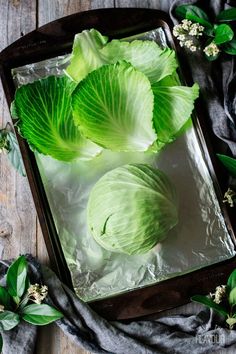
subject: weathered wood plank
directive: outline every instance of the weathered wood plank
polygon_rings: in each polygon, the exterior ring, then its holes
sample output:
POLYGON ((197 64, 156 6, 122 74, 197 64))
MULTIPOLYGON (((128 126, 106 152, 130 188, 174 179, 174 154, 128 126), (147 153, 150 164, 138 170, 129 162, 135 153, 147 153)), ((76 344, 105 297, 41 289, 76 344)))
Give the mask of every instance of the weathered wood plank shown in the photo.
POLYGON ((156 8, 160 8, 160 4, 161 0, 115 0, 115 7, 120 8, 118 7, 123 7, 123 8, 127 7, 142 8, 151 8, 155 9, 156 8))
MULTIPOLYGON (((30 193, 27 179, 18 175, 8 162, 6 156, 0 154, 0 161, 0 235, 4 235, 0 239, 0 243, 4 248, 3 257, 7 258, 16 257, 20 253, 29 253, 36 254, 36 241, 35 237, 36 223, 36 215, 31 195, 30 193)), ((0 0, 0 34, 1 32, 0 50, 1 50, 24 34, 34 29, 36 21, 36 1, 26 0, 22 2, 14 0, 10 1, 0 0)), ((0 127, 3 127, 10 119, 9 113, 1 85, 0 90, 0 127)))

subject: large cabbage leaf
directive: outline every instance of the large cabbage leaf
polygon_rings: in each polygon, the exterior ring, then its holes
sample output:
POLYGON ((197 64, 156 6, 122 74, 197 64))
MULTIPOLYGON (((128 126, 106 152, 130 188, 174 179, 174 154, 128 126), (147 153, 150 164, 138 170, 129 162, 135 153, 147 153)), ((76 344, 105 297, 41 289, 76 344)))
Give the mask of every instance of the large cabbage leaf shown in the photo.
POLYGON ((105 64, 106 62, 99 51, 108 41, 108 37, 101 35, 95 28, 90 30, 85 30, 75 36, 73 46, 70 65, 67 67, 66 72, 74 81, 79 82, 90 72, 105 64))
POLYGON ((167 77, 162 80, 153 84, 152 88, 154 95, 154 102, 153 121, 154 125, 157 135, 159 143, 168 143, 174 140, 175 138, 186 124, 189 119, 194 108, 194 100, 198 97, 199 93, 199 86, 195 83, 192 87, 180 86, 176 86, 176 77, 167 77))
POLYGON ((153 83, 160 80, 166 76, 172 74, 178 65, 175 56, 175 52, 168 48, 162 49, 153 41, 149 41, 135 40, 131 42, 121 41, 117 40, 113 40, 101 49, 101 53, 104 58, 110 63, 114 63, 120 60, 125 60, 133 65, 137 69, 144 73, 149 79, 151 83, 153 83))
POLYGON ((169 48, 161 49, 154 41, 142 40, 135 40, 131 42, 116 40, 107 43, 108 38, 103 36, 96 30, 92 29, 93 30, 86 30, 75 36, 73 47, 71 62, 66 71, 69 76, 74 80, 78 82, 82 80, 89 73, 102 65, 116 63, 117 61, 124 60, 131 63, 136 68, 145 74, 152 83, 160 80, 166 76, 171 74, 178 66, 175 56, 175 52, 169 48))
POLYGON ((19 125, 21 133, 31 146, 39 152, 51 156, 56 159, 66 161, 70 161, 76 158, 89 159, 98 154, 102 150, 98 146, 82 137, 77 127, 75 126, 72 115, 71 102, 71 96, 76 84, 67 77, 59 77, 51 76, 44 79, 41 79, 29 84, 22 86, 16 91, 14 105, 14 111, 19 119, 19 125))
POLYGON ((83 134, 94 142, 108 149, 115 151, 145 151, 153 144, 156 139, 156 135, 153 128, 152 118, 153 104, 153 95, 150 83, 146 76, 128 63, 124 62, 120 62, 116 64, 106 65, 90 73, 83 81, 79 83, 72 95, 72 103, 74 119, 83 134))
POLYGON ((147 252, 166 237, 169 230, 177 224, 178 220, 177 204, 175 188, 163 172, 144 164, 131 164, 119 167, 105 174, 94 186, 90 194, 87 209, 87 217, 89 230, 94 238, 101 246, 110 251, 129 254, 141 254, 147 252))

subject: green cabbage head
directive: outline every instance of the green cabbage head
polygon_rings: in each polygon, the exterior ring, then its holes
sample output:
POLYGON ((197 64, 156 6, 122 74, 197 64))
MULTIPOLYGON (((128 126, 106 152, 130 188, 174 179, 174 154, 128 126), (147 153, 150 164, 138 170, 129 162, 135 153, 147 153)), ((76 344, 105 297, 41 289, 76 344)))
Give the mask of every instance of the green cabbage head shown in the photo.
POLYGON ((132 255, 145 253, 166 237, 169 230, 175 226, 178 221, 176 195, 175 188, 165 174, 161 171, 145 164, 129 164, 117 168, 105 174, 94 186, 90 194, 87 210, 88 227, 95 240, 103 247, 110 251, 132 255))

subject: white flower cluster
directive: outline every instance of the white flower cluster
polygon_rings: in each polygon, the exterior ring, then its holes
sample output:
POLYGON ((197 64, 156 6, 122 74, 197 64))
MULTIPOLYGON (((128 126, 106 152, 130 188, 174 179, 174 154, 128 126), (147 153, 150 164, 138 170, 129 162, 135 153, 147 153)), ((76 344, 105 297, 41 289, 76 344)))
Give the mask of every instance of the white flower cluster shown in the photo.
POLYGON ((205 47, 203 51, 204 51, 206 55, 210 57, 212 56, 216 56, 220 51, 220 50, 217 45, 213 42, 211 43, 207 46, 205 47))
POLYGON ((37 304, 41 304, 41 303, 46 297, 48 293, 48 287, 44 285, 42 286, 36 283, 36 284, 30 286, 27 291, 29 299, 37 304))
POLYGON ((223 203, 228 203, 230 207, 234 207, 234 205, 236 198, 236 192, 234 191, 230 188, 228 188, 228 189, 224 195, 223 203))
POLYGON ((216 304, 220 304, 225 297, 226 295, 226 285, 220 285, 222 286, 217 286, 215 290, 215 293, 210 293, 210 296, 216 304))
POLYGON ((204 27, 202 26, 198 23, 194 23, 189 20, 185 19, 181 21, 181 24, 175 25, 173 29, 173 35, 181 42, 179 43, 181 47, 185 47, 189 49, 193 52, 197 50, 198 48, 196 44, 196 39, 203 35, 204 27))
POLYGON ((2 305, 0 305, 0 313, 4 312, 5 310, 4 306, 2 305))

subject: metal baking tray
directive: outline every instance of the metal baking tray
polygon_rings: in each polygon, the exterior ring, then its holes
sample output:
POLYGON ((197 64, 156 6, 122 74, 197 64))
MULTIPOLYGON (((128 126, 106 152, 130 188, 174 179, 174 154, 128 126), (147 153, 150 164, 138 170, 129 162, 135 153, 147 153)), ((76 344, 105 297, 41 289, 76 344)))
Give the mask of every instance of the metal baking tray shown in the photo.
MULTIPOLYGON (((15 87, 12 74, 13 69, 59 56, 65 55, 71 51, 74 35, 84 29, 95 28, 110 38, 121 38, 134 36, 161 28, 170 47, 175 48, 170 29, 171 24, 166 14, 158 10, 142 9, 105 9, 89 11, 69 16, 53 22, 34 31, 18 40, 3 51, 0 55, 0 72, 9 107, 14 97, 15 87)), ((91 307, 106 317, 112 319, 124 319, 146 315, 177 306, 188 302, 191 295, 212 290, 217 285, 225 282, 226 277, 234 267, 236 263, 232 253, 231 257, 223 262, 219 261, 225 257, 221 254, 214 260, 213 265, 208 266, 203 262, 201 269, 185 272, 186 274, 177 271, 167 280, 159 279, 158 283, 136 289, 128 288, 121 294, 110 296, 106 298, 90 302, 91 307)), ((29 182, 39 218, 52 266, 62 280, 73 290, 71 273, 63 253, 63 249, 53 215, 52 204, 43 183, 35 157, 25 141, 17 134, 29 182)), ((206 123, 206 113, 202 108, 201 97, 196 106, 196 111, 193 117, 194 131, 197 141, 196 147, 199 151, 203 165, 208 167, 205 175, 209 177, 217 199, 214 204, 219 204, 220 216, 232 241, 231 248, 234 248, 234 226, 227 210, 222 201, 222 192, 226 185, 226 177, 215 159, 215 151, 218 147, 217 142, 206 123)), ((181 73, 184 79, 191 85, 191 80, 186 73, 187 67, 180 55, 180 66, 184 67, 185 71, 181 73)), ((196 253, 200 251, 196 249, 196 253)))

